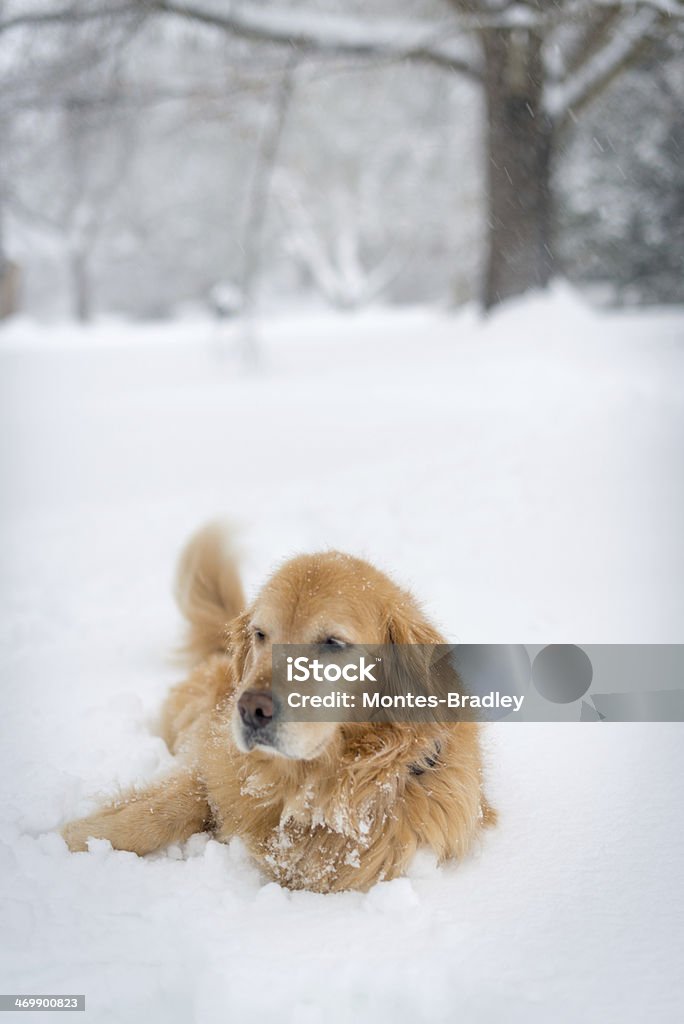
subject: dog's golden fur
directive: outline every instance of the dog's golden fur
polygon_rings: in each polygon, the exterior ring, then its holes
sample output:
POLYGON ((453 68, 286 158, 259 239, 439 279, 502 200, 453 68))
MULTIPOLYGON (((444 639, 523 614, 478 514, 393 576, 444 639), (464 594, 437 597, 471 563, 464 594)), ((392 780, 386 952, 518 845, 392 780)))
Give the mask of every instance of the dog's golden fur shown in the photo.
POLYGON ((477 724, 353 724, 311 723, 282 726, 275 749, 247 748, 235 703, 243 692, 270 687, 270 643, 315 643, 321 630, 342 632, 351 643, 444 643, 439 633, 428 623, 413 598, 366 562, 333 552, 294 558, 273 575, 251 607, 245 610, 240 580, 223 531, 212 525, 194 536, 181 558, 176 596, 189 622, 188 651, 196 666, 189 679, 171 692, 162 711, 162 734, 179 765, 173 774, 143 789, 131 791, 92 815, 68 824, 62 833, 72 850, 86 850, 88 837, 108 838, 114 847, 143 855, 208 828, 220 841, 240 836, 268 876, 288 887, 326 892, 369 888, 376 882, 403 874, 418 847, 430 847, 441 861, 466 854, 483 826, 495 820, 482 792, 482 761, 477 724))

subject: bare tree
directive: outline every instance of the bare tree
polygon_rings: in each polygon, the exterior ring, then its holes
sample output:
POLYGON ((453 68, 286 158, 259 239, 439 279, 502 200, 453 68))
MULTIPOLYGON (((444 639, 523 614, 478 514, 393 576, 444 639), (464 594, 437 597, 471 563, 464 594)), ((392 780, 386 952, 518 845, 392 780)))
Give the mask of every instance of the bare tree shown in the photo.
MULTIPOLYGON (((97 146, 89 116, 92 112, 93 103, 82 95, 65 99, 63 118, 68 189, 69 193, 60 218, 60 226, 65 243, 72 289, 73 312, 78 321, 87 322, 92 318, 94 306, 92 262, 98 240, 108 219, 110 202, 114 194, 121 186, 132 150, 129 132, 119 127, 116 150, 95 175, 92 170, 93 148, 97 146)), ((114 103, 105 99, 105 104, 111 113, 114 103)), ((103 101, 99 100, 95 104, 96 111, 103 101)))
POLYGON ((5 250, 4 234, 5 194, 2 172, 0 170, 0 320, 14 313, 15 306, 14 295, 15 289, 13 285, 15 274, 12 270, 10 261, 5 250))
POLYGON ((51 237, 63 253, 70 287, 71 306, 74 317, 81 322, 90 321, 94 311, 93 261, 99 240, 110 220, 112 199, 125 181, 127 168, 133 152, 132 126, 124 113, 116 119, 117 103, 112 93, 87 96, 84 89, 55 99, 51 111, 55 125, 47 141, 50 156, 61 169, 57 185, 41 196, 27 195, 18 187, 4 189, 4 206, 23 222, 51 237))
POLYGON ((254 324, 258 298, 257 293, 263 256, 264 231, 270 198, 272 180, 293 91, 298 60, 297 52, 293 50, 276 85, 266 112, 266 117, 258 143, 255 167, 250 180, 243 237, 242 300, 242 321, 241 344, 243 361, 248 365, 254 365, 258 360, 258 348, 254 324))
MULTIPOLYGON (((120 103, 118 82, 122 52, 145 20, 139 11, 126 18, 109 14, 104 21, 113 30, 107 35, 102 32, 104 15, 99 11, 97 22, 81 16, 92 9, 75 5, 67 12, 54 12, 55 18, 40 16, 37 24, 52 28, 46 39, 36 39, 25 31, 17 51, 6 63, 0 95, 0 121, 6 132, 15 113, 39 112, 43 118, 43 131, 30 134, 29 157, 23 152, 24 161, 36 161, 59 170, 41 196, 31 195, 23 180, 29 176, 20 170, 5 179, 0 191, 0 209, 44 234, 63 250, 70 287, 73 314, 80 322, 89 320, 93 312, 92 260, 97 243, 108 218, 110 198, 121 185, 132 149, 127 110, 120 103)), ((12 18, 1 12, 17 7, 6 3, 0 9, 0 26, 9 29, 33 24, 30 11, 12 18)), ((17 272, 13 276, 15 297, 17 272)))
POLYGON ((7 255, 4 245, 4 230, 3 226, 4 216, 4 198, 0 188, 0 321, 17 311, 19 303, 19 295, 20 273, 19 267, 7 255))

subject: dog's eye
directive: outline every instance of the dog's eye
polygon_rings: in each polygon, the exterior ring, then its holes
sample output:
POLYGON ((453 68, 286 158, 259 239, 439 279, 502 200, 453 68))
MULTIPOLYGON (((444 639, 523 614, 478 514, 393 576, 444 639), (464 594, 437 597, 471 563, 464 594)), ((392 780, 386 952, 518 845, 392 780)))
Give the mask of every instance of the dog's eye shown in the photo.
POLYGON ((344 648, 347 646, 346 642, 335 637, 329 636, 323 641, 323 645, 338 648, 344 648))
POLYGON ((260 629, 255 627, 253 630, 253 636, 257 642, 262 642, 266 639, 266 635, 264 631, 260 629))

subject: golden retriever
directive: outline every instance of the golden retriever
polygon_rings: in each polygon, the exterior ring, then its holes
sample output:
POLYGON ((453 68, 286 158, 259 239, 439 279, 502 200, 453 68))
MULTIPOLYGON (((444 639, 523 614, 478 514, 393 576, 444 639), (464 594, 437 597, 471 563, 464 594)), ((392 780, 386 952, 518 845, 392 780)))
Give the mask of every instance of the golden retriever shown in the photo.
POLYGON ((483 794, 481 753, 477 723, 278 723, 271 697, 271 647, 272 643, 429 644, 446 642, 425 618, 413 597, 368 563, 336 551, 300 556, 288 561, 270 579, 248 609, 225 531, 213 523, 193 537, 180 560, 177 587, 178 602, 189 623, 188 651, 196 665, 192 675, 170 693, 162 712, 162 735, 177 760, 177 768, 165 778, 123 795, 89 816, 69 823, 61 832, 72 851, 86 850, 88 837, 107 838, 115 848, 143 855, 206 829, 223 842, 239 835, 269 877, 290 888, 329 892, 367 888, 404 873, 418 847, 430 847, 441 861, 466 854, 483 826, 493 823, 495 817, 483 794))

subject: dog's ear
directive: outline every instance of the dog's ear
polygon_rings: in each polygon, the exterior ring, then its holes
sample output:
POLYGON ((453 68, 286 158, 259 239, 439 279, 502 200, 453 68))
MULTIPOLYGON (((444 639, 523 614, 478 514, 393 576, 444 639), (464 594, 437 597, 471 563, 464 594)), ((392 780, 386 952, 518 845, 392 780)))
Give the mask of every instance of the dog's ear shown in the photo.
POLYGON ((415 599, 407 592, 402 592, 401 597, 390 607, 386 622, 386 644, 419 644, 424 645, 445 644, 445 640, 426 618, 415 599))
POLYGON ((422 685, 427 693, 432 691, 432 665, 436 646, 444 644, 445 640, 427 619, 417 603, 409 593, 401 592, 388 610, 385 635, 385 644, 397 647, 387 652, 382 658, 385 670, 384 681, 388 693, 405 694, 418 684, 422 685))
POLYGON ((236 680, 240 680, 243 676, 246 660, 249 653, 251 641, 250 626, 252 612, 251 607, 231 621, 227 629, 227 649, 233 660, 233 664, 236 680))

